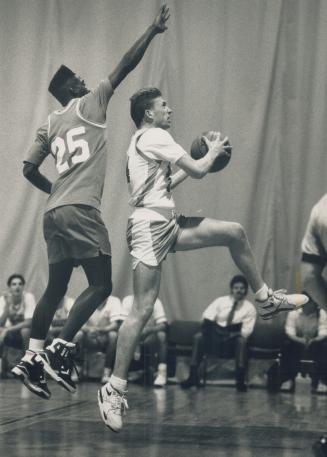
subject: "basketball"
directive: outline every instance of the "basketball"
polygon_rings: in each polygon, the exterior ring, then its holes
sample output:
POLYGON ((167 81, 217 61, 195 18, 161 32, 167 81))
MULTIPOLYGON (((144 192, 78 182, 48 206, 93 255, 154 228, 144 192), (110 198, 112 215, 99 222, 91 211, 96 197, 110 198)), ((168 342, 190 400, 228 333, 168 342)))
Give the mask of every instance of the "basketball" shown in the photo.
MULTIPOLYGON (((206 155, 208 151, 208 147, 203 138, 204 135, 210 141, 215 140, 215 133, 208 131, 202 134, 197 136, 192 143, 191 148, 191 157, 196 160, 200 159, 206 155)), ((231 158, 232 148, 228 140, 226 144, 225 149, 229 154, 222 156, 216 158, 209 172, 212 173, 220 171, 225 168, 228 164, 231 158)))

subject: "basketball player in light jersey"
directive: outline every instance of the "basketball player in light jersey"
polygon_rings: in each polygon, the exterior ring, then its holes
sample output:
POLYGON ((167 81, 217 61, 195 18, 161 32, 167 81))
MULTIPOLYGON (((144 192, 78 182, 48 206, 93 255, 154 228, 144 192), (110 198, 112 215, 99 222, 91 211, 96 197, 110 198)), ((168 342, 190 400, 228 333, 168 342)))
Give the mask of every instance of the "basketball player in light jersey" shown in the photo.
POLYGON ((89 318, 97 307, 110 295, 112 289, 111 272, 111 250, 107 230, 101 218, 100 208, 105 176, 107 154, 105 139, 106 109, 115 89, 140 61, 150 43, 156 34, 164 32, 169 15, 169 9, 164 4, 153 23, 124 56, 114 71, 92 91, 87 90, 84 82, 65 66, 61 66, 50 82, 49 91, 65 108, 50 114, 46 123, 39 129, 34 143, 29 151, 24 164, 24 176, 35 186, 50 195, 46 205, 44 217, 44 234, 47 245, 49 264, 49 278, 47 287, 35 310, 32 322, 29 349, 20 362, 12 371, 31 391, 43 398, 50 398, 50 393, 45 380, 45 372, 67 390, 74 393, 76 387, 71 378, 72 364, 72 351, 75 345, 71 342, 77 332, 89 318), (44 351, 44 342, 55 312, 66 291, 73 269, 77 265, 81 265, 87 277, 89 285, 76 300, 70 312, 69 317, 58 338, 44 351), (55 160, 59 178, 52 184, 39 171, 39 167, 46 157, 51 154, 55 160))
POLYGON ((131 97, 131 115, 138 129, 133 136, 128 150, 127 175, 131 197, 130 203, 134 210, 128 222, 127 238, 129 249, 133 259, 134 281, 134 302, 131 312, 123 324, 119 333, 115 366, 111 379, 98 393, 98 402, 102 419, 109 428, 117 432, 122 428, 122 413, 127 405, 126 399, 127 377, 128 367, 141 332, 153 310, 153 306, 159 292, 162 262, 170 251, 183 251, 209 247, 228 246, 234 262, 246 277, 254 292, 261 316, 267 320, 282 311, 295 309, 308 302, 308 297, 299 294, 287 295, 282 291, 273 292, 265 283, 259 273, 243 227, 236 222, 227 222, 201 217, 189 217, 177 216, 171 190, 188 176, 199 179, 207 174, 216 158, 227 153, 224 149, 227 139, 221 140, 218 132, 214 141, 208 141, 205 137, 209 150, 207 155, 198 161, 193 160, 185 150, 173 140, 172 136, 167 131, 170 127, 172 111, 157 88, 148 88, 139 91, 131 97), (177 165, 181 170, 171 177, 171 164, 177 165))

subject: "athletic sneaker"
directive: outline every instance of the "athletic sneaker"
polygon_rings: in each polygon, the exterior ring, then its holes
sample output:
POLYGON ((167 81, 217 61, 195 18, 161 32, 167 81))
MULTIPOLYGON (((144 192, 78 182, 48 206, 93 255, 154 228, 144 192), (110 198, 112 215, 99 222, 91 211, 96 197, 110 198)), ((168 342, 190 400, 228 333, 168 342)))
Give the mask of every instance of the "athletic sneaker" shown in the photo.
POLYGON ((102 387, 98 391, 98 404, 100 412, 101 417, 106 426, 113 431, 118 433, 121 429, 123 425, 122 416, 126 414, 128 407, 127 399, 125 397, 127 391, 123 392, 120 392, 113 388, 110 383, 109 383, 102 387))
POLYGON ((18 379, 33 393, 44 399, 49 399, 51 395, 46 383, 43 364, 43 361, 39 354, 29 350, 28 356, 25 355, 23 358, 11 371, 16 378, 18 379), (30 355, 32 357, 27 357, 30 355))
POLYGON ((309 300, 309 296, 302 294, 287 294, 285 289, 274 291, 270 289, 268 291, 268 296, 267 300, 261 301, 257 299, 256 302, 260 304, 259 313, 260 317, 264 320, 270 319, 274 317, 281 312, 295 310, 300 308, 305 305, 309 300))
POLYGON ((72 357, 72 353, 76 346, 74 343, 68 342, 59 338, 55 338, 51 344, 47 346, 44 352, 39 354, 42 359, 45 372, 61 386, 73 394, 76 390, 76 385, 72 377, 72 370, 78 371, 77 370, 72 357))
POLYGON ((157 377, 155 378, 154 383, 153 382, 154 387, 160 387, 158 388, 165 387, 167 383, 167 377, 162 373, 158 373, 157 377))

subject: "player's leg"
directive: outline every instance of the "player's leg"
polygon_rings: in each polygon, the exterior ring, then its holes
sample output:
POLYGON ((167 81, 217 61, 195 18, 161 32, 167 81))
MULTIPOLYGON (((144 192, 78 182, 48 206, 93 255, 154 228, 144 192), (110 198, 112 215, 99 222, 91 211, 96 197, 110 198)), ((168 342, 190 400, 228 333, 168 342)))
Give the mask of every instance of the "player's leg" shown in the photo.
POLYGON ((118 332, 115 330, 109 332, 107 336, 107 340, 105 346, 105 362, 103 375, 101 381, 102 385, 108 382, 110 378, 112 371, 115 359, 116 351, 117 348, 118 332))
POLYGON ((76 334, 87 321, 96 309, 110 294, 112 289, 111 272, 111 256, 101 255, 97 257, 82 260, 81 263, 87 277, 89 285, 76 300, 70 312, 67 320, 60 333, 59 338, 55 338, 50 346, 46 347, 46 358, 44 358, 44 368, 48 375, 54 379, 60 385, 70 392, 74 392, 76 388, 75 382, 72 379, 72 370, 74 369, 73 356, 75 345, 72 341, 76 334))
POLYGON ((305 296, 300 294, 286 295, 282 291, 272 292, 264 282, 259 272, 249 243, 244 228, 238 223, 221 221, 208 218, 190 217, 180 221, 181 229, 178 238, 174 247, 176 251, 181 251, 197 249, 208 247, 227 246, 236 265, 247 279, 256 297, 256 301, 260 304, 260 313, 263 318, 270 318, 277 313, 281 311, 291 310, 306 303, 309 299, 305 296))
POLYGON ((154 304, 157 298, 159 292, 161 272, 160 266, 156 267, 150 267, 140 262, 134 271, 134 301, 131 311, 120 328, 118 336, 116 358, 113 373, 109 382, 100 389, 98 393, 98 402, 101 416, 106 425, 112 430, 118 432, 122 427, 122 409, 128 406, 125 397, 127 386, 127 378, 129 366, 142 331, 153 311, 154 304))
POLYGON ((101 255, 99 257, 83 260, 81 264, 86 274, 89 285, 76 300, 70 311, 69 316, 60 334, 60 338, 71 342, 75 335, 86 322, 101 303, 108 298, 112 290, 112 276, 111 256, 101 255))
POLYGON ((29 343, 29 348, 22 359, 12 370, 15 377, 21 380, 29 390, 43 398, 48 399, 51 395, 47 387, 44 374, 43 363, 41 356, 45 340, 55 312, 61 300, 66 293, 68 284, 73 270, 73 262, 70 260, 63 261, 49 265, 49 278, 47 287, 43 295, 37 305, 32 319, 30 340, 29 343))
POLYGON ((327 311, 327 283, 324 278, 322 274, 325 267, 325 263, 316 263, 305 261, 301 261, 301 277, 303 289, 309 294, 316 303, 327 311))

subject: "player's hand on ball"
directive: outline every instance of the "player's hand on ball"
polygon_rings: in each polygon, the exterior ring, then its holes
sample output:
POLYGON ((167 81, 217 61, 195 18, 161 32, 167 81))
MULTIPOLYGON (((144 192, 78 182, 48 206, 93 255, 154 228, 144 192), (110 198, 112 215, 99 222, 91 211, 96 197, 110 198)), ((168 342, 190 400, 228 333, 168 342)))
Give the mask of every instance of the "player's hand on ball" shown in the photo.
POLYGON ((230 155, 230 154, 225 148, 225 147, 228 143, 228 137, 226 136, 225 138, 221 139, 221 133, 219 132, 211 132, 216 135, 214 135, 214 139, 210 140, 205 136, 202 137, 206 144, 209 150, 211 150, 215 153, 217 157, 226 156, 230 155))
POLYGON ((155 20, 153 24, 157 33, 163 33, 166 29, 167 31, 167 26, 166 24, 170 16, 169 12, 169 8, 164 4, 161 8, 158 15, 155 20))

